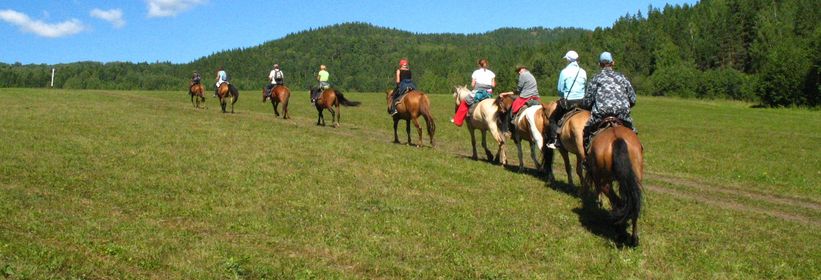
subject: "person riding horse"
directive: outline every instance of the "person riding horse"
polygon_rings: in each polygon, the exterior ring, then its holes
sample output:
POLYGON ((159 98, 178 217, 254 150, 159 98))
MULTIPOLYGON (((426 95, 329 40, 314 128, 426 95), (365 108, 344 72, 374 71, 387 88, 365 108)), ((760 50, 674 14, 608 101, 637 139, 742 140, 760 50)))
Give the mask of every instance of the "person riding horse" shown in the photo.
POLYGON ((217 97, 218 95, 220 85, 228 81, 228 76, 222 65, 218 69, 217 75, 215 79, 216 81, 215 92, 214 97, 217 97))
POLYGON ((317 89, 311 91, 311 103, 315 103, 316 99, 318 99, 323 90, 330 88, 330 83, 328 82, 329 78, 329 74, 326 70, 326 65, 320 65, 320 70, 317 74, 317 80, 319 84, 317 89))
POLYGON ((471 85, 473 90, 468 98, 463 99, 461 103, 458 106, 455 114, 451 121, 457 126, 461 126, 472 104, 481 101, 482 97, 476 98, 477 94, 486 98, 492 97, 493 89, 496 86, 495 75, 491 70, 487 69, 489 64, 487 59, 481 59, 477 62, 480 68, 474 71, 471 77, 472 78, 471 85))
POLYGON ((194 71, 191 79, 190 86, 196 85, 201 83, 201 75, 197 72, 199 71, 194 71))
POLYGON ((558 140, 559 126, 559 122, 564 115, 580 105, 585 94, 585 86, 587 79, 586 71, 579 66, 578 62, 579 56, 577 52, 569 50, 564 57, 569 63, 560 73, 558 84, 558 90, 559 96, 558 105, 550 117, 550 130, 546 147, 554 150, 560 142, 558 140))
POLYGON ((530 101, 533 100, 540 103, 541 101, 538 91, 537 82, 534 76, 528 70, 525 66, 518 66, 515 71, 515 72, 519 74, 518 78, 517 89, 515 92, 509 92, 501 93, 500 96, 501 97, 518 93, 518 97, 514 101, 510 110, 507 111, 501 123, 501 129, 503 133, 509 133, 514 130, 510 129, 511 122, 513 121, 513 116, 517 114, 519 110, 530 101))
POLYGON ((603 52, 600 56, 599 60, 602 71, 595 76, 593 78, 588 85, 585 96, 582 102, 583 108, 591 108, 591 117, 587 123, 584 130, 584 134, 585 150, 589 146, 591 134, 600 121, 609 116, 614 116, 623 122, 624 126, 629 128, 638 133, 633 126, 633 120, 630 115, 631 109, 635 104, 637 100, 636 93, 630 82, 620 73, 613 70, 615 63, 611 53, 607 52, 603 52))
POLYGON ((406 93, 416 88, 412 80, 412 74, 409 68, 408 60, 404 58, 399 61, 400 67, 396 70, 395 77, 395 82, 396 86, 391 94, 391 103, 387 113, 393 115, 397 113, 396 107, 396 103, 398 99, 406 93))
POLYGON ((272 89, 278 85, 284 85, 284 75, 282 71, 280 69, 279 64, 274 64, 274 69, 270 71, 268 78, 269 78, 270 83, 266 86, 266 90, 269 95, 270 95, 271 89, 272 89))

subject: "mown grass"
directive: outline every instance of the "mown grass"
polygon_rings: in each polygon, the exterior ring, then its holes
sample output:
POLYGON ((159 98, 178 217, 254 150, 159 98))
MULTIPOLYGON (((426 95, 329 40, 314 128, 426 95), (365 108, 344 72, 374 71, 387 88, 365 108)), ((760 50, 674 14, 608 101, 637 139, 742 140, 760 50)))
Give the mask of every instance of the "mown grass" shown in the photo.
MULTIPOLYGON (((416 148, 390 143, 393 137, 382 94, 345 94, 351 99, 363 101, 363 107, 342 109, 341 128, 314 127, 316 115, 304 92, 295 93, 291 106, 292 120, 273 119, 270 104, 261 104, 258 92, 242 91, 236 114, 220 114, 216 102, 210 97, 207 110, 195 110, 182 92, 139 92, 0 89, 5 108, 0 124, 0 208, 0 275, 12 279, 39 278, 196 278, 589 278, 816 278, 820 274, 819 209, 712 193, 662 181, 656 174, 705 185, 704 189, 723 188, 814 204, 821 203, 819 160, 821 129, 818 111, 752 109, 744 103, 641 97, 634 114, 646 152, 647 184, 688 194, 683 197, 647 190, 645 211, 641 221, 642 247, 621 249, 601 210, 583 209, 578 198, 560 182, 552 186, 537 176, 515 173, 482 161, 470 161, 468 133, 447 123, 453 106, 449 95, 432 95, 437 126, 437 148, 416 148), (803 217, 797 221, 748 210, 754 208, 803 217), (701 197, 721 202, 705 203, 701 197)), ((558 179, 566 178, 560 168, 556 168, 558 179)), ((515 163, 515 149, 507 148, 515 163)))

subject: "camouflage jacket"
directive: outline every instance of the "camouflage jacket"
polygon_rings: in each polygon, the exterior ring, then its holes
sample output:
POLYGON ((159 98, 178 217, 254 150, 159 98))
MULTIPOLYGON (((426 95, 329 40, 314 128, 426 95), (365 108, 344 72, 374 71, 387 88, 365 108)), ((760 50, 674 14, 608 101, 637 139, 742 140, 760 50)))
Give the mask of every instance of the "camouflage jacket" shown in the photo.
POLYGON ((591 118, 587 125, 593 124, 599 121, 604 117, 608 115, 614 115, 625 121, 632 123, 632 119, 630 116, 630 109, 636 102, 636 93, 630 82, 620 73, 616 72, 610 68, 605 68, 588 82, 585 95, 582 102, 582 106, 586 108, 591 108, 591 118))

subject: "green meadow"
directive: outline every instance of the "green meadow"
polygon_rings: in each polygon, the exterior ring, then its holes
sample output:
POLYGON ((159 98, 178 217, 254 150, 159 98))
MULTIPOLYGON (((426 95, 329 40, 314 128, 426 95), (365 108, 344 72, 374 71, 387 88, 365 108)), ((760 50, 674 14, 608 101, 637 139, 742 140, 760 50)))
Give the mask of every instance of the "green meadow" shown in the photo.
MULTIPOLYGON (((642 244, 636 248, 621 247, 603 209, 583 208, 573 186, 569 186, 558 154, 553 165, 558 181, 552 184, 534 171, 527 144, 523 147, 529 171, 520 174, 513 169, 470 159, 469 132, 448 122, 454 107, 451 94, 431 94, 436 127, 436 148, 425 141, 421 148, 395 144, 383 93, 345 93, 348 99, 364 102, 360 107, 342 107, 340 128, 316 126, 316 110, 309 104, 307 92, 295 92, 290 101, 290 121, 274 117, 270 103, 261 103, 260 91, 241 91, 235 114, 223 114, 208 90, 207 109, 193 109, 186 92, 16 89, 2 88, 0 95, 0 279, 365 279, 428 278, 539 279, 596 278, 607 279, 820 279, 821 259, 821 111, 753 108, 749 103, 664 98, 640 96, 633 115, 645 148, 644 208, 639 223, 642 244)), ((507 149, 510 165, 518 162, 512 140, 507 149)), ((403 121, 399 140, 406 141, 403 121)))

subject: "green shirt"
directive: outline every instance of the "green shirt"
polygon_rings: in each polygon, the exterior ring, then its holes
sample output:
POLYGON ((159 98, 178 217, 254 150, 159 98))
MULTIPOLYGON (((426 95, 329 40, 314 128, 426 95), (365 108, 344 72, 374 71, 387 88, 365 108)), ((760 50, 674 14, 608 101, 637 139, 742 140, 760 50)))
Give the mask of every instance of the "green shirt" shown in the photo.
POLYGON ((328 72, 324 70, 320 70, 318 73, 319 79, 319 81, 323 82, 327 82, 329 78, 329 74, 328 72))

